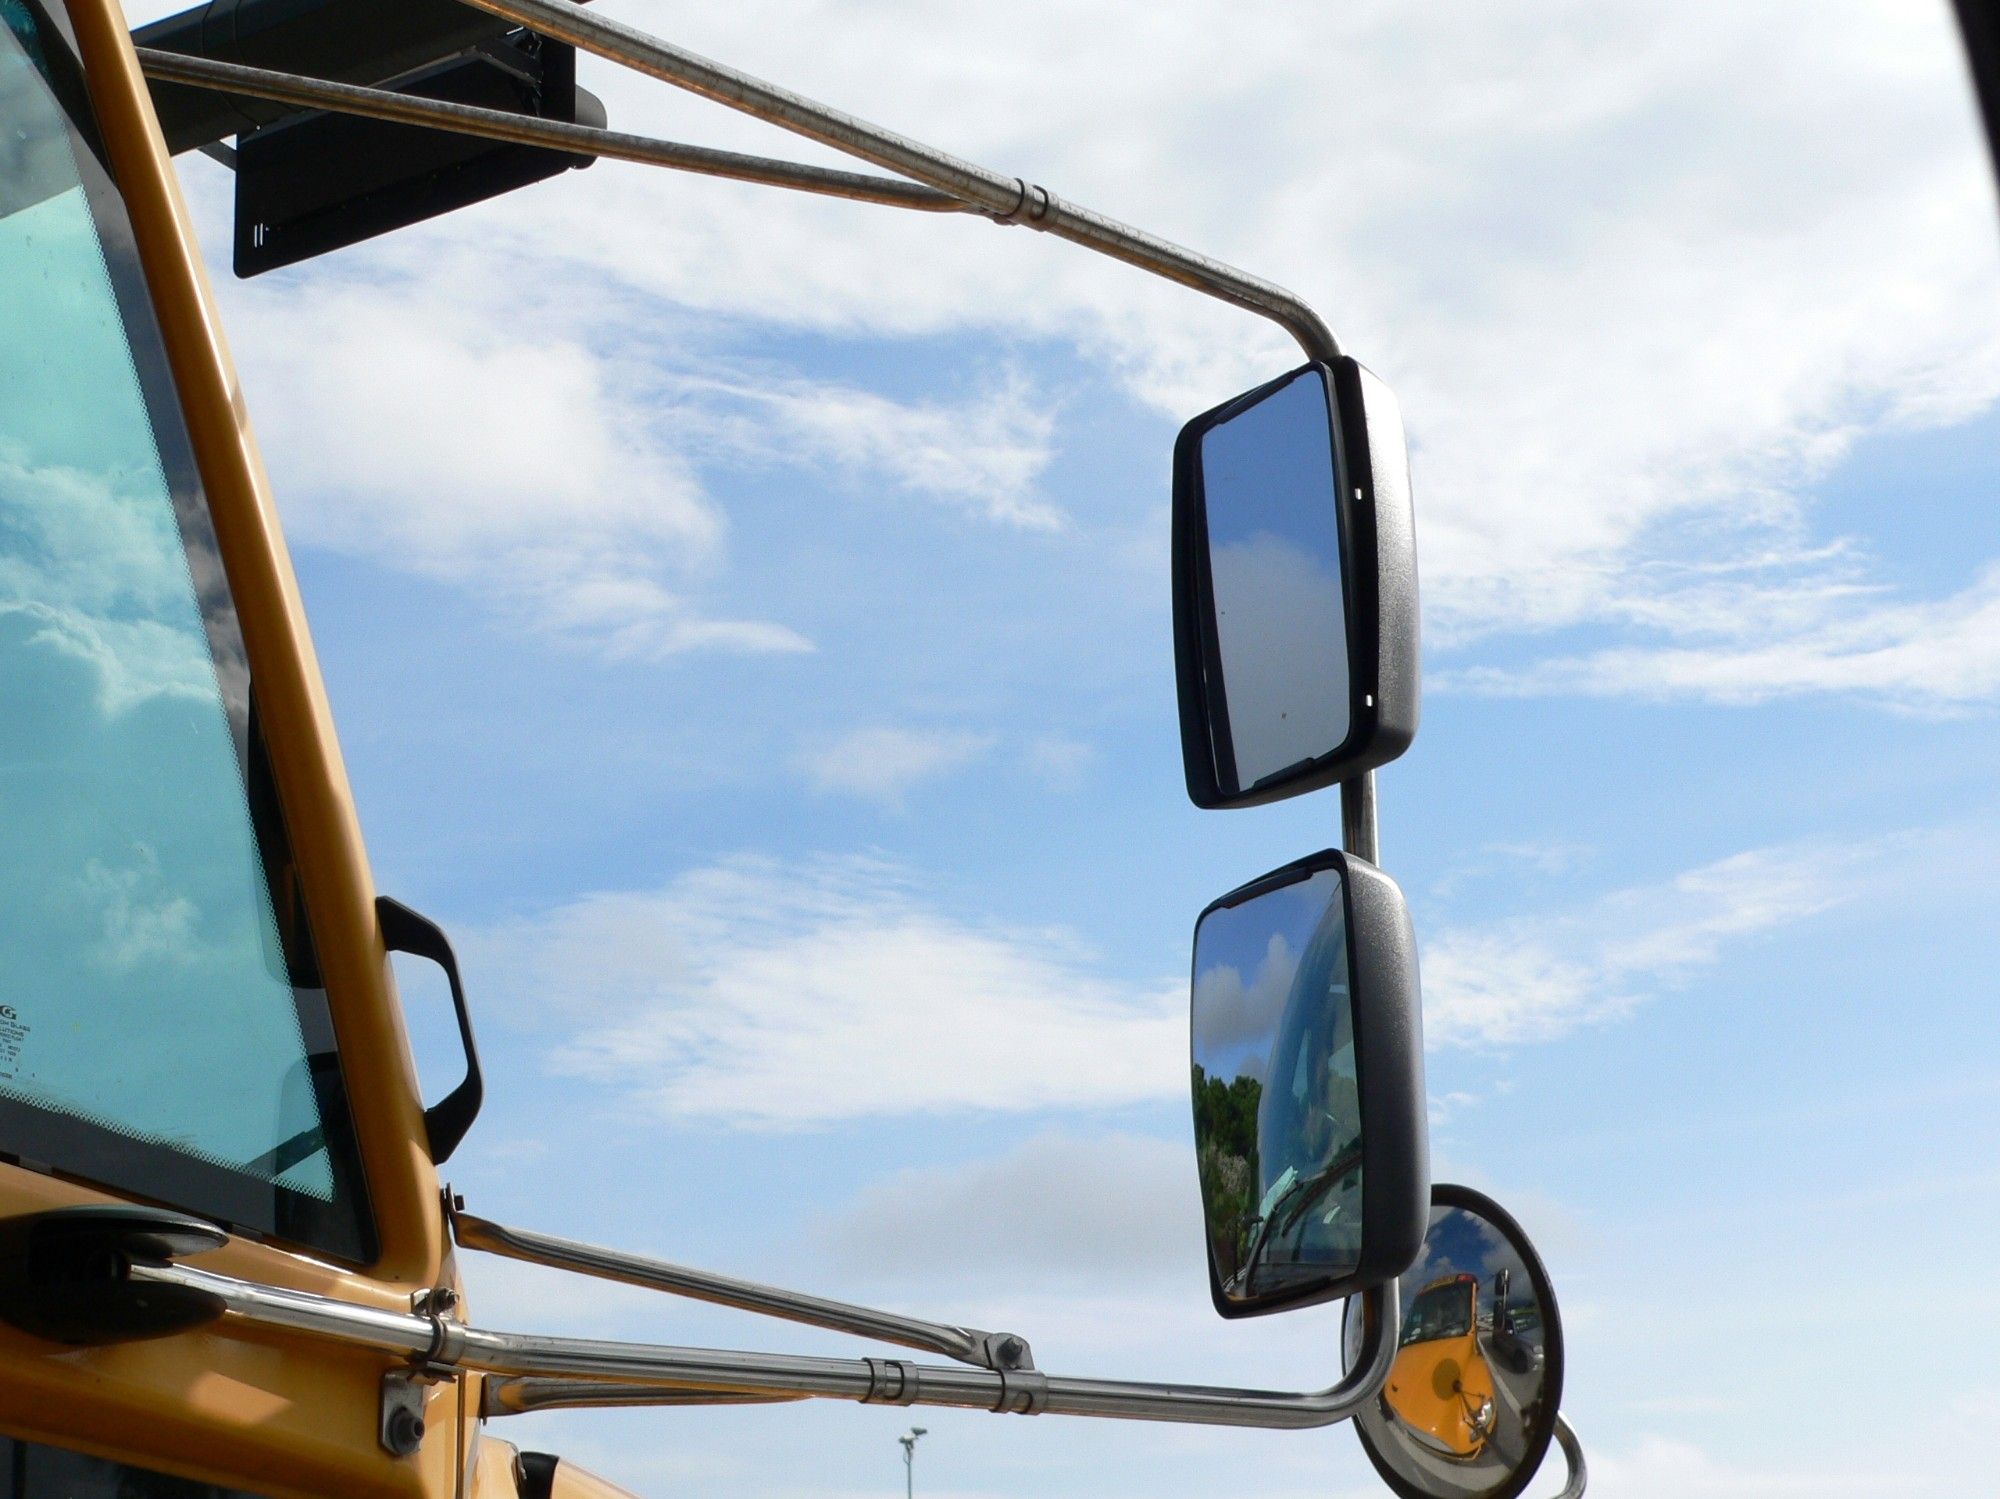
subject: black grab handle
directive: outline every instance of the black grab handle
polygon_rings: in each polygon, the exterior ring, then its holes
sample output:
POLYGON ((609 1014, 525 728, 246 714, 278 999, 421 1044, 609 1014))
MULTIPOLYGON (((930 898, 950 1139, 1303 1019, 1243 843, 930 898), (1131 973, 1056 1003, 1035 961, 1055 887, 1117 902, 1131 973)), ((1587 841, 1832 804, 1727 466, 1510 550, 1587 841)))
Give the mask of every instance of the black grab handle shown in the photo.
POLYGON ((468 1006, 455 954, 443 930, 433 921, 391 897, 376 898, 378 921, 386 950, 429 959, 442 967, 449 984, 467 1065, 466 1076, 447 1096, 424 1110, 430 1157, 438 1165, 447 1160, 470 1129, 483 1103, 483 1078, 468 1006))

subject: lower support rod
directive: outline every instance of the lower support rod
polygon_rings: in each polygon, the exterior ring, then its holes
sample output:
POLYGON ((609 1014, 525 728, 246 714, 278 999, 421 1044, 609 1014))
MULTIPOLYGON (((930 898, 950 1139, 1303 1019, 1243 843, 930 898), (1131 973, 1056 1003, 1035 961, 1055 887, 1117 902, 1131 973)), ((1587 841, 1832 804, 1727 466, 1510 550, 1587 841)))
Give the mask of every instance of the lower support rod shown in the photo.
MULTIPOLYGON (((1364 1343, 1356 1366, 1337 1384, 1319 1392, 1295 1393, 1174 1383, 1093 1379, 1020 1371, 923 1364, 897 1359, 817 1357, 604 1341, 478 1329, 435 1315, 407 1314, 357 1306, 318 1295, 244 1281, 184 1264, 132 1264, 125 1273, 135 1283, 176 1287, 214 1297, 230 1318, 377 1350, 435 1369, 455 1369, 526 1378, 615 1382, 617 1403, 643 1403, 634 1387, 779 1399, 832 1398, 860 1402, 1280 1429, 1307 1429, 1343 1421, 1373 1399, 1386 1380, 1394 1354, 1399 1299, 1393 1282, 1363 1295, 1364 1343)), ((565 1403, 581 1403, 579 1391, 569 1390, 565 1403)))

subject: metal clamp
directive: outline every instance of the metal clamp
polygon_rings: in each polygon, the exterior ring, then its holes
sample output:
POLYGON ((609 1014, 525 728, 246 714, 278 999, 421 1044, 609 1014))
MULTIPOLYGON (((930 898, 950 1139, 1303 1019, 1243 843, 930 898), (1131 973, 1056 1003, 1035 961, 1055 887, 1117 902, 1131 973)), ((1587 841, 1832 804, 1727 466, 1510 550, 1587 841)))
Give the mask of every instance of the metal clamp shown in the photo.
POLYGON ((457 1290, 442 1286, 415 1292, 410 1298, 412 1312, 430 1326, 430 1340, 427 1348, 411 1353, 406 1366, 386 1372, 381 1381, 379 1439, 383 1448, 395 1457, 410 1457, 420 1450, 425 1433, 425 1408, 430 1388, 457 1379, 464 1351, 463 1326, 447 1317, 461 1302, 457 1290))
POLYGON ((916 1404, 918 1394, 918 1378, 916 1366, 904 1360, 885 1360, 871 1357, 864 1360, 868 1371, 868 1386, 859 1403, 875 1403, 908 1406, 916 1404))
POLYGON ((413 1313, 426 1320, 431 1330, 431 1342, 427 1349, 410 1357, 411 1370, 417 1378, 435 1381, 452 1377, 462 1359, 464 1350, 464 1326, 447 1315, 460 1304, 457 1290, 443 1286, 416 1292, 411 1299, 413 1313))
POLYGON ((996 1413, 1013 1413, 1027 1415, 1038 1415, 1048 1408, 1049 1386, 1047 1376, 1031 1369, 1014 1371, 998 1370, 1000 1390, 991 1410, 996 1413))
POLYGON ((1016 178, 1019 196, 1012 209, 991 214, 993 222, 1010 225, 1024 224, 1033 228, 1046 228, 1056 201, 1048 189, 1022 178, 1016 178))

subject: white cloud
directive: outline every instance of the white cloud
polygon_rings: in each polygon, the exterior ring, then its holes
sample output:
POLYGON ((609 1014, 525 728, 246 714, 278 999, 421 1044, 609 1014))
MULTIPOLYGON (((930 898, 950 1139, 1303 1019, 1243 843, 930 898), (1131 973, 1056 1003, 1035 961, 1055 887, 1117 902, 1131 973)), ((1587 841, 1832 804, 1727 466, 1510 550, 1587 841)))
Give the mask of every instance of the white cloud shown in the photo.
MULTIPOLYGON (((1428 1116, 1430 1128, 1434 1131, 1440 1130, 1469 1111, 1475 1109, 1484 1101, 1481 1095, 1470 1091, 1456 1090, 1428 1099, 1428 1116)), ((1442 1175, 1434 1167, 1434 1176, 1442 1175)))
POLYGON ((1857 895, 1872 850, 1858 846, 1798 845, 1745 852, 1685 873, 1666 883, 1621 890, 1571 914, 1446 930, 1423 945, 1426 1042, 1433 1046, 1498 1046, 1554 1039, 1580 1026, 1625 1012, 1646 997, 1719 960, 1724 944, 1809 918, 1857 895))
POLYGON ((708 618, 682 592, 720 558, 727 525, 653 412, 648 385, 592 344, 590 334, 495 305, 447 274, 431 284, 411 271, 379 281, 326 277, 232 290, 253 408, 295 539, 452 583, 487 597, 516 625, 620 656, 658 656, 689 650, 799 651, 810 643, 782 623, 708 618))
POLYGON ((1175 981, 1139 986, 1109 977, 1065 933, 1017 929, 950 916, 924 903, 894 868, 855 858, 792 864, 740 859, 691 873, 660 890, 595 894, 474 938, 485 970, 529 1005, 564 1005, 577 1023, 553 1058, 555 1070, 613 1086, 644 1110, 669 1118, 768 1128, 810 1127, 848 1119, 960 1111, 1114 1107, 1181 1096, 1185 1089, 1185 991, 1175 981))
POLYGON ((1087 742, 1060 735, 1041 735, 1031 740, 1024 750, 1024 760, 1031 773, 1050 789, 1067 792, 1081 788, 1097 757, 1097 749, 1087 742))
MULTIPOLYGON (((861 0, 833 15, 766 0, 699 13, 634 0, 629 19, 1297 286, 1399 390, 1413 427, 1429 642, 1448 651, 1492 634, 1611 622, 1679 635, 1707 628, 1716 593, 1685 578, 1752 553, 1776 559, 1756 591, 1769 611, 1803 598, 1828 611, 1799 651, 1845 658, 1878 604, 1812 537, 1806 489, 1863 436, 1960 419, 2000 391, 2000 259, 1993 247, 1991 189, 1946 8, 1857 0, 1821 6, 1810 28, 1779 0, 1669 7, 1559 0, 1531 9, 1449 0, 1416 19, 1396 4, 1240 7, 1223 34, 1201 7, 1154 8, 1136 29, 1116 10, 1033 0, 1005 11, 946 0, 915 25, 901 0, 861 0)), ((606 164, 413 230, 338 263, 488 287, 483 323, 517 329, 506 342, 460 327, 460 361, 421 381, 398 360, 356 359, 309 436, 402 429, 416 413, 444 478, 506 466, 535 414, 571 415, 586 467, 613 483, 582 506, 619 515, 600 555, 660 566, 702 521, 670 437, 633 447, 620 409, 645 410, 631 361, 727 368, 743 329, 1052 340, 1079 347, 1141 397, 1183 416, 1294 359, 1284 337, 1238 313, 1037 235, 606 164), (636 522, 621 501, 648 492, 664 503, 636 522)), ((785 445, 1020 527, 1058 524, 1064 512, 1036 490, 1050 443, 1048 419, 1005 387, 968 407, 894 402, 850 378, 813 390, 736 379, 785 445)), ((1764 661, 1748 635, 1722 660, 1551 664, 1540 690, 1640 691, 1677 672, 1714 695, 1833 690, 1906 698, 1898 663, 1764 661)), ((621 126, 818 159, 829 153, 590 59, 584 69, 621 126)), ((632 648, 796 645, 771 630, 677 631, 672 610, 648 598, 632 648)), ((313 383, 262 357, 247 361, 260 414, 313 383)), ((1995 694, 1991 663, 1945 675, 1952 700, 1995 694)), ((308 347, 345 326, 272 316, 273 333, 308 347)), ((1912 602, 1911 630, 1952 604, 1912 602)), ((386 498, 362 516, 405 527, 386 498)), ((498 474, 499 506, 528 486, 498 474)), ((419 488, 395 472, 383 496, 419 488)))
POLYGON ((1808 1470, 1782 1471, 1717 1460, 1696 1443, 1677 1437, 1647 1436, 1628 1449, 1604 1451, 1585 1449, 1593 1488, 1636 1499, 1781 1499, 1785 1496, 1913 1494, 1951 1492, 1928 1484, 1921 1464, 1905 1464, 1891 1469, 1814 1466, 1808 1470))
POLYGON ((1272 931, 1254 973, 1247 979, 1237 966, 1219 962, 1200 970, 1196 976, 1192 1009, 1195 1020, 1194 1047, 1196 1061, 1211 1072, 1232 1071, 1236 1076, 1264 1077, 1268 1054, 1300 965, 1300 955, 1293 951, 1283 931, 1272 931))
POLYGON ((802 466, 826 465, 849 475, 883 475, 910 492, 946 501, 987 520, 1033 530, 1058 530, 1067 523, 1061 509, 1038 495, 1035 488, 1052 455, 1053 417, 1025 382, 1014 377, 955 404, 937 401, 901 402, 855 387, 767 375, 730 383, 690 375, 676 383, 691 398, 719 402, 740 409, 733 419, 719 412, 710 419, 729 426, 739 462, 768 458, 774 450, 802 466))
POLYGON ((122 977, 145 964, 157 968, 190 966, 200 952, 199 908, 161 876, 158 857, 148 845, 137 845, 125 866, 113 868, 93 859, 84 864, 80 881, 82 899, 100 907, 102 935, 90 959, 122 977))
POLYGON ((1198 1278, 1202 1260, 1199 1197, 1191 1143, 1136 1135, 1052 1133, 1036 1136, 1000 1156, 942 1167, 906 1169, 872 1185, 819 1225, 815 1237, 838 1273, 863 1280, 916 1278, 927 1285, 975 1280, 1011 1286, 1075 1278, 1128 1286, 1133 1278, 1191 1271, 1198 1278))
POLYGON ((2000 566, 1987 566, 1973 585, 1946 599, 1920 604, 1894 604, 1846 597, 1817 599, 1813 617, 1775 635, 1765 630, 1741 629, 1721 644, 1608 650, 1539 662, 1524 669, 1468 668, 1448 677, 1445 684, 1498 695, 1529 695, 1562 692, 1668 700, 1693 698, 1732 703, 1755 703, 1812 693, 1865 696, 1917 712, 1950 712, 1992 700, 2000 691, 2000 566))
POLYGON ((1588 845, 1561 839, 1487 843, 1455 860, 1431 885, 1431 894, 1441 898, 1452 894, 1467 884, 1502 877, 1555 877, 1579 868, 1598 852, 1588 845))
MULTIPOLYGON (((854 488, 891 488, 1015 528, 1059 529, 1064 517, 1035 487, 1049 457, 1053 419, 1028 381, 1010 374, 950 397, 898 400, 838 381, 812 381, 738 357, 680 308, 577 263, 556 246, 506 245, 479 227, 477 213, 352 249, 321 263, 247 283, 220 283, 253 412, 294 542, 329 548, 477 591, 519 627, 621 658, 691 651, 797 652, 813 644, 785 622, 728 617, 728 518, 703 478, 711 470, 737 475, 780 464, 854 488)), ((192 195, 214 231, 227 205, 198 177, 192 195)))
POLYGON ((798 767, 814 787, 823 792, 846 794, 899 807, 907 793, 919 784, 943 776, 974 762, 992 747, 992 736, 967 731, 886 726, 857 728, 816 744, 798 756, 798 767))
MULTIPOLYGON (((1702 601, 1661 587, 1646 564, 1681 552, 1710 562, 1796 540, 1803 488, 1866 432, 1951 420, 1988 404, 2000 380, 1990 191, 1946 12, 1864 0, 1825 9, 1808 35, 1779 3, 1669 8, 1556 3, 1531 11, 1456 3, 1412 20, 1394 4, 1246 13, 1223 39, 1198 9, 1152 11, 1142 43, 1105 13, 1042 2, 997 18, 965 2, 931 9, 918 36, 898 3, 846 6, 837 25, 803 26, 768 2, 695 17, 640 6, 633 20, 940 141, 1299 286, 1401 387, 1417 439, 1427 601, 1440 639, 1640 614, 1688 616, 1702 601), (1325 150, 1326 99, 1339 99, 1340 150, 1325 150), (893 79, 866 64, 888 46, 905 61, 893 79)), ((838 332, 1012 331, 1077 340, 1167 409, 1184 415, 1289 358, 1285 345, 1250 323, 1069 249, 963 221, 907 217, 713 186, 637 179, 618 210, 633 232, 600 234, 577 254, 620 282, 728 313, 838 332)), ((774 133, 605 74, 615 111, 769 147, 774 133)), ((1820 586, 1799 547, 1779 594, 1820 586)), ((520 244, 547 243, 546 228, 522 223, 520 244)))

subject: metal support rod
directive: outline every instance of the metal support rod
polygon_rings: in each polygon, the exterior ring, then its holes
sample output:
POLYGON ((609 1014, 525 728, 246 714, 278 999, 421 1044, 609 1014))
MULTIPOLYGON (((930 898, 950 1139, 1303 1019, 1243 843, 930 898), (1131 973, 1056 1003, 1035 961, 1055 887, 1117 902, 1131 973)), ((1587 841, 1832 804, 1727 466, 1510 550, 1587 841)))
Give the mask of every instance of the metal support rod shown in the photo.
POLYGON ((513 1376, 485 1379, 480 1414, 487 1418, 561 1408, 604 1408, 629 1406, 666 1407, 778 1404, 803 1400, 804 1396, 663 1388, 651 1385, 612 1384, 604 1381, 513 1376))
MULTIPOLYGON (((1285 328, 1310 358, 1331 362, 1341 352, 1332 331, 1311 307, 1287 288, 1070 202, 1023 178, 997 173, 778 87, 563 0, 464 0, 471 5, 887 168, 912 180, 900 181, 608 131, 143 48, 136 49, 149 78, 485 137, 930 212, 979 212, 1003 224, 1025 224, 1261 315, 1285 328)), ((1373 774, 1342 785, 1344 848, 1379 864, 1373 774)))
POLYGON ((390 1312, 178 1265, 132 1264, 125 1272, 132 1282, 182 1287, 215 1296, 230 1317, 256 1325, 287 1329, 407 1359, 433 1371, 457 1369, 498 1375, 612 1381, 616 1404, 635 1400, 628 1386, 907 1405, 929 1405, 1028 1414, 1040 1413, 1280 1429, 1316 1428, 1347 1419, 1376 1396, 1394 1360, 1399 1299, 1393 1282, 1364 1294, 1362 1355, 1341 1382, 1320 1392, 1295 1393, 1154 1382, 1088 1379, 1020 1371, 915 1364, 902 1360, 829 1358, 616 1342, 482 1330, 435 1316, 390 1312))
POLYGON ((1342 845, 1347 851, 1378 865, 1380 861, 1378 839, 1376 787, 1373 772, 1340 783, 1342 826, 1342 845))
POLYGON ((1553 1435, 1564 1456, 1568 1469, 1565 1485, 1554 1499, 1581 1499, 1587 1489, 1588 1469, 1580 1440, 1562 1412, 1557 1412, 1553 1435))
MULTIPOLYGON (((938 189, 985 211, 998 223, 1027 225, 1256 313, 1283 326, 1311 359, 1331 362, 1341 355, 1337 338, 1316 311, 1290 290, 1160 237, 1064 200, 1023 178, 993 171, 705 57, 566 0, 464 0, 468 4, 938 189)), ((1343 847, 1373 863, 1380 862, 1373 772, 1343 785, 1343 847)))
POLYGON ((1032 1355, 1026 1341, 1015 1335, 940 1323, 795 1292, 659 1260, 499 1224, 455 1209, 450 1220, 456 1244, 521 1261, 634 1285, 783 1319, 921 1349, 983 1368, 1033 1369, 1032 1355))
MULTIPOLYGON (((986 211, 996 222, 1028 225, 1258 314, 1283 326, 1311 359, 1331 362, 1340 356, 1339 343, 1325 321, 1296 293, 1218 260, 1064 200, 1028 180, 990 170, 685 49, 567 0, 464 0, 468 4, 930 186, 986 211)), ((1373 772, 1342 785, 1344 848, 1372 862, 1380 862, 1373 772)))
POLYGON ((1291 291, 1190 249, 1063 200, 1023 178, 996 172, 829 107, 564 0, 465 0, 476 7, 885 168, 984 210, 1000 222, 1024 224, 1089 248, 1269 318, 1287 329, 1311 358, 1329 360, 1339 357, 1338 341, 1315 311, 1291 291))
POLYGON ((322 109, 572 153, 610 158, 854 200, 932 212, 978 212, 973 206, 918 183, 776 160, 489 109, 141 47, 135 51, 145 76, 164 82, 196 86, 313 109, 322 109))

